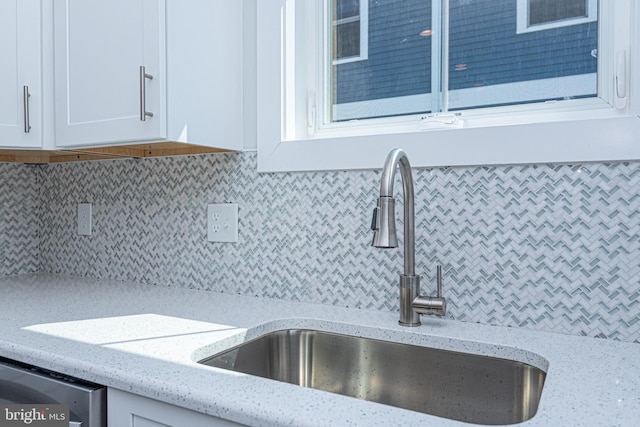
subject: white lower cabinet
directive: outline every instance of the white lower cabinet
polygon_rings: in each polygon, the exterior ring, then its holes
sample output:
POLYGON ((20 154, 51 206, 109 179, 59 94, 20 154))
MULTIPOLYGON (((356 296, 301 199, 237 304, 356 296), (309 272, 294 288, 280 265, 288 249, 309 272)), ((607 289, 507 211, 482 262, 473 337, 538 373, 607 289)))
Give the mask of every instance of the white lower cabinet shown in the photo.
POLYGON ((242 425, 211 416, 151 399, 115 389, 109 387, 107 404, 108 412, 108 427, 236 427, 242 425))

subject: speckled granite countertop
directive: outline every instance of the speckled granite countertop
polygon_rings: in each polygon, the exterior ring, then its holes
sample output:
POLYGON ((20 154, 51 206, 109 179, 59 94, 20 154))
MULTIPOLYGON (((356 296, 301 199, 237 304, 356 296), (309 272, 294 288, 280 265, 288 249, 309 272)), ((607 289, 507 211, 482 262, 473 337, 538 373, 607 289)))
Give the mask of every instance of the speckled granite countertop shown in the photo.
POLYGON ((640 345, 627 343, 489 326, 423 317, 423 327, 409 329, 400 327, 394 314, 219 294, 208 292, 149 285, 41 274, 0 278, 0 355, 240 423, 261 426, 293 425, 298 426, 377 426, 404 425, 464 426, 468 424, 250 376, 238 375, 196 364, 195 360, 270 331, 286 328, 311 328, 514 359, 532 364, 548 371, 538 414, 522 426, 640 426, 640 345))

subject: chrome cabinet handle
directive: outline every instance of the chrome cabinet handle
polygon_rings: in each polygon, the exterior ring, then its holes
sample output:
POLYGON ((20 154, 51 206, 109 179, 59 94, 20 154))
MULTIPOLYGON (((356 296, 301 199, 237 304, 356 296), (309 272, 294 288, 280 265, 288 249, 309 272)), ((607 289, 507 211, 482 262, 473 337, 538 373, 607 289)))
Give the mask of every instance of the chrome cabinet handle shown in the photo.
POLYGON ((146 117, 153 117, 153 113, 146 111, 146 79, 152 80, 154 75, 147 74, 144 66, 140 66, 140 121, 146 121, 146 117))
POLYGON ((31 128, 30 121, 30 116, 29 97, 30 99, 29 87, 25 85, 24 87, 23 85, 23 96, 24 118, 24 131, 25 133, 29 133, 31 128))

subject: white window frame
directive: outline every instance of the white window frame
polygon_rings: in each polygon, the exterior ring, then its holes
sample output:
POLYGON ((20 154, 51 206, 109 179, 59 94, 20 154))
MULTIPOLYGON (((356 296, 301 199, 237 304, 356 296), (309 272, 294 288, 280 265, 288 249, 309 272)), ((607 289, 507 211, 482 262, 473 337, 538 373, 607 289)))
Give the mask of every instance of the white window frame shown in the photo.
POLYGON ((257 4, 258 34, 257 60, 258 138, 258 170, 263 172, 368 169, 380 169, 389 150, 400 146, 406 150, 414 167, 552 163, 640 160, 640 85, 626 76, 640 76, 640 64, 637 56, 627 54, 640 50, 640 6, 629 0, 602 0, 601 8, 605 10, 598 21, 603 35, 599 43, 599 94, 603 99, 581 99, 541 105, 527 105, 520 109, 487 109, 464 111, 461 117, 424 117, 408 116, 390 120, 363 120, 322 128, 318 119, 325 107, 316 94, 324 91, 324 78, 318 78, 317 56, 312 49, 296 49, 296 45, 323 49, 319 24, 306 13, 316 2, 308 0, 259 0, 257 4), (295 25, 294 18, 303 21, 303 25, 295 25))
MULTIPOLYGON (((585 17, 574 18, 563 20, 555 21, 543 24, 537 24, 530 26, 528 16, 529 4, 530 0, 517 0, 517 34, 539 31, 592 22, 597 20, 598 13, 597 0, 587 0, 587 16, 585 17)), ((608 0, 600 0, 605 2, 608 0)))
MULTIPOLYGON (((355 56, 338 59, 332 61, 333 65, 337 65, 359 61, 368 60, 368 0, 360 0, 360 7, 358 19, 360 22, 360 39, 359 54, 355 56)), ((343 22, 337 22, 333 25, 338 25, 356 20, 355 18, 347 18, 349 19, 337 20, 343 22)))

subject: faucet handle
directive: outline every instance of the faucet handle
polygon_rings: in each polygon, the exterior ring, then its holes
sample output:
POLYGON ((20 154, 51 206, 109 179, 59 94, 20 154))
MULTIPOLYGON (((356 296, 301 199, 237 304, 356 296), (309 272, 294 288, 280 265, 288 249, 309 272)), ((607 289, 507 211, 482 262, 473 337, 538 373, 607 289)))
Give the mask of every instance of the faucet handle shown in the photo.
POLYGON ((416 312, 422 314, 427 314, 441 316, 446 316, 446 298, 443 297, 442 284, 442 269, 440 265, 437 265, 436 271, 437 275, 437 293, 435 297, 425 296, 417 296, 412 302, 412 309, 416 312))

